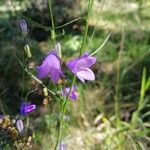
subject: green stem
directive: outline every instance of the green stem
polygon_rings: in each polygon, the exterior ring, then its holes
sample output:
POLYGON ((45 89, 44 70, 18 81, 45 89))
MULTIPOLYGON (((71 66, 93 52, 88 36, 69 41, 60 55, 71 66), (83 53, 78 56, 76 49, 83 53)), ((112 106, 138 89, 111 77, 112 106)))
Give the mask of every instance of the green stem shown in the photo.
MULTIPOLYGON (((122 53, 124 45, 124 39, 125 37, 124 30, 122 30, 122 36, 120 46, 119 52, 119 56, 117 62, 117 71, 116 80, 116 84, 115 93, 116 91, 115 95, 116 93, 115 98, 115 106, 116 122, 116 126, 117 128, 121 128, 121 122, 120 109, 119 105, 120 101, 119 99, 120 87, 120 65, 122 53)), ((118 148, 119 150, 123 150, 124 139, 124 135, 122 133, 118 133, 118 140, 119 138, 118 148)))
POLYGON ((25 55, 23 50, 22 54, 23 58, 22 63, 23 61, 23 75, 22 80, 23 84, 22 88, 21 99, 23 99, 24 90, 25 78, 25 70, 24 72, 25 64, 25 55))
POLYGON ((90 15, 93 3, 94 0, 88 0, 88 12, 86 17, 86 21, 85 30, 82 42, 80 50, 79 56, 81 56, 83 51, 86 39, 88 31, 89 25, 89 21, 88 23, 90 15))
POLYGON ((119 55, 118 53, 119 56, 117 62, 117 69, 116 80, 115 95, 116 93, 115 98, 115 107, 116 121, 117 124, 116 125, 120 126, 120 115, 119 100, 120 86, 120 68, 121 56, 123 49, 124 45, 125 35, 123 28, 122 30, 122 36, 120 44, 119 55))
POLYGON ((65 101, 61 110, 61 115, 59 128, 57 141, 54 149, 55 150, 57 149, 58 145, 61 141, 62 133, 62 129, 64 121, 64 118, 66 111, 68 100, 70 96, 71 92, 76 80, 76 76, 74 76, 70 89, 67 97, 65 100, 65 101))
POLYGON ((55 28, 55 27, 53 15, 52 10, 52 0, 48 0, 49 8, 51 20, 52 25, 51 34, 51 38, 55 46, 56 41, 55 37, 56 39, 55 28))
MULTIPOLYGON (((26 66, 25 57, 25 51, 23 49, 22 54, 23 59, 22 57, 23 69, 23 76, 22 81, 23 79, 22 83, 23 82, 22 92, 21 97, 21 101, 23 98, 23 96, 25 88, 24 83, 25 85, 25 70, 26 66)), ((27 43, 26 38, 27 37, 23 37, 25 45, 27 43)))

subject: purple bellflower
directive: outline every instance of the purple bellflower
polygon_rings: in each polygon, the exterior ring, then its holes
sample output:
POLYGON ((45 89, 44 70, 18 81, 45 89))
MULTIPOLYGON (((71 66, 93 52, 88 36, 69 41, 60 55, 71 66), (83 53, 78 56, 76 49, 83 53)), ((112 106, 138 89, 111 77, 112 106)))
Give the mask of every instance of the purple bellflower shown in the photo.
POLYGON ((19 25, 22 35, 26 36, 28 33, 28 27, 26 21, 23 19, 22 18, 19 22, 19 25))
POLYGON ((57 83, 59 80, 62 75, 63 77, 63 72, 61 70, 61 63, 59 57, 57 55, 56 51, 54 50, 51 52, 50 52, 43 62, 42 65, 37 67, 38 74, 38 78, 41 79, 46 77, 49 76, 53 83, 57 83))
MULTIPOLYGON (((76 100, 78 97, 78 95, 76 91, 76 86, 74 85, 71 90, 69 98, 71 98, 69 99, 73 101, 76 100)), ((67 97, 69 93, 70 89, 69 86, 68 88, 64 88, 63 91, 62 95, 65 97, 67 97)))
POLYGON ((20 108, 20 114, 23 116, 25 116, 34 111, 36 107, 36 105, 28 103, 24 103, 26 102, 22 103, 21 107, 20 108))
POLYGON ((96 58, 91 56, 87 53, 83 54, 80 58, 75 58, 77 59, 72 60, 69 62, 67 64, 68 69, 75 75, 77 76, 79 80, 81 80, 84 84, 85 80, 89 80, 91 81, 95 80, 95 76, 93 72, 90 68, 90 67, 94 65, 96 61, 96 58))

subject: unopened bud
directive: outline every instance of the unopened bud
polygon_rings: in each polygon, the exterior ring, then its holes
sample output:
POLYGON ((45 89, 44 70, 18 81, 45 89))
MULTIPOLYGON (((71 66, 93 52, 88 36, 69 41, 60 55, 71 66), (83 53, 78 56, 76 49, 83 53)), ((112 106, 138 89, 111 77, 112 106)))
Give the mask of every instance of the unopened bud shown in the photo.
POLYGON ((48 95, 48 91, 47 88, 43 88, 43 92, 45 97, 49 96, 48 95))
POLYGON ((62 58, 61 47, 60 43, 58 43, 55 45, 55 49, 57 53, 57 55, 60 57, 58 58, 62 58))
POLYGON ((20 119, 18 120, 17 120, 16 124, 17 130, 18 128, 19 133, 22 133, 24 129, 24 125, 22 120, 20 119))
POLYGON ((25 52, 27 56, 27 58, 31 58, 32 56, 30 48, 28 44, 26 44, 24 48, 25 52))
POLYGON ((22 18, 19 22, 19 26, 22 34, 23 36, 27 36, 28 32, 28 27, 26 21, 23 19, 22 18))

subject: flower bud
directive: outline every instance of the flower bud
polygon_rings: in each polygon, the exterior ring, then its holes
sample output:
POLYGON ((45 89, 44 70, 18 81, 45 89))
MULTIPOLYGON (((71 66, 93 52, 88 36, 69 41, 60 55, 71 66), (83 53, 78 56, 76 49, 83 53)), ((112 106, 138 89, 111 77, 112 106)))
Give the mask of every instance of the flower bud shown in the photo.
POLYGON ((27 58, 31 58, 32 56, 30 48, 28 44, 26 44, 24 48, 25 52, 27 56, 27 58))
POLYGON ((18 121, 17 119, 16 126, 18 130, 20 134, 21 132, 22 134, 24 127, 23 122, 20 118, 18 121))
POLYGON ((57 55, 60 57, 58 58, 62 58, 61 47, 60 43, 58 43, 55 45, 55 49, 57 53, 57 55))
POLYGON ((48 91, 47 88, 43 88, 43 92, 45 97, 49 96, 48 95, 48 91))
POLYGON ((28 29, 26 21, 23 19, 22 18, 19 22, 19 26, 22 34, 23 36, 27 36, 28 32, 28 29))

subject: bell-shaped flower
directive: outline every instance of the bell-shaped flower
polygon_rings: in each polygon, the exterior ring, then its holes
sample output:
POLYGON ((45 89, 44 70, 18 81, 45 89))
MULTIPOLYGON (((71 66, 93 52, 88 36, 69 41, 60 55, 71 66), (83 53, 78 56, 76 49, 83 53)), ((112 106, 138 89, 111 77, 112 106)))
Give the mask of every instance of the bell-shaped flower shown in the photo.
POLYGON ((70 100, 74 101, 75 100, 78 98, 78 95, 76 91, 76 86, 74 85, 71 90, 71 93, 70 90, 69 86, 68 88, 64 88, 63 91, 62 95, 65 97, 68 97, 68 93, 69 94, 69 96, 70 100), (70 95, 69 93, 70 92, 70 95))
POLYGON ((84 84, 85 80, 89 80, 91 81, 95 80, 95 76, 93 72, 90 68, 90 67, 94 65, 96 61, 96 58, 91 56, 87 53, 85 53, 85 54, 80 57, 81 58, 77 58, 73 60, 72 60, 69 62, 67 64, 68 69, 75 75, 76 75, 84 84))
POLYGON ((20 108, 20 114, 23 116, 27 115, 35 110, 36 106, 36 105, 24 102, 24 104, 23 102, 20 108))
POLYGON ((57 83, 63 74, 61 70, 61 63, 59 57, 58 58, 57 54, 55 50, 51 52, 50 52, 43 62, 42 65, 37 67, 38 74, 38 78, 41 79, 46 77, 49 76, 53 83, 57 83))

